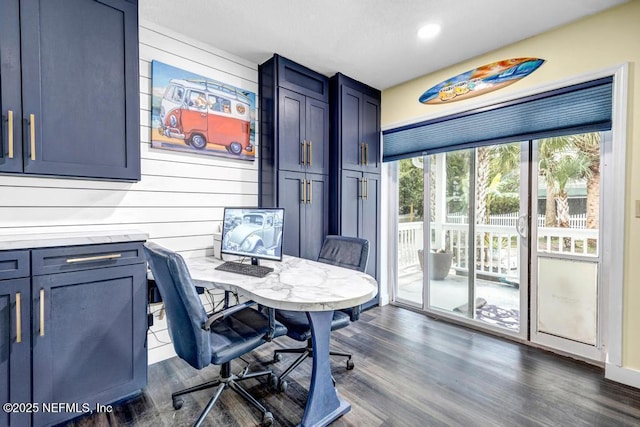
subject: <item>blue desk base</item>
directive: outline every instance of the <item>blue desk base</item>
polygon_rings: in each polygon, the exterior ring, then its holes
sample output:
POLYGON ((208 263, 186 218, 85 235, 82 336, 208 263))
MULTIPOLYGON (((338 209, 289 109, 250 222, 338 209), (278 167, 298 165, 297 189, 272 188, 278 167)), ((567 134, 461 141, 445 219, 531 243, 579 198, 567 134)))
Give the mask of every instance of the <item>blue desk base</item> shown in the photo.
POLYGON ((338 396, 337 390, 334 386, 330 368, 329 352, 331 322, 333 315, 333 311, 324 311, 320 312, 306 312, 311 328, 313 352, 313 367, 310 387, 305 410, 300 426, 305 427, 325 426, 349 411, 351 407, 349 403, 338 396))

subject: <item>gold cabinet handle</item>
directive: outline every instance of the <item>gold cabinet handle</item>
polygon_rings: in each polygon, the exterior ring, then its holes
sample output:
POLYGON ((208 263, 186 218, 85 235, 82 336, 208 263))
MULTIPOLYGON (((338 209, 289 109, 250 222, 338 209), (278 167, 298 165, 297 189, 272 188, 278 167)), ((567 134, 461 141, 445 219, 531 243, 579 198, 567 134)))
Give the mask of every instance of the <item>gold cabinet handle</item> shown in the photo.
POLYGON ((30 119, 29 123, 30 131, 30 159, 33 161, 37 160, 36 159, 35 146, 35 114, 30 114, 30 119))
POLYGON ((365 191, 365 199, 368 200, 368 178, 366 178, 364 179, 365 191))
POLYGON ((367 165, 369 164, 368 159, 368 147, 369 143, 365 144, 365 153, 364 164, 367 165))
POLYGON ((12 110, 8 110, 8 158, 11 158, 10 159, 14 157, 13 128, 13 112, 12 110))
POLYGON ((302 165, 306 165, 306 140, 303 140, 303 142, 301 142, 302 148, 302 165))
POLYGON ((17 292, 16 295, 16 342, 21 344, 22 340, 22 336, 21 313, 21 296, 20 292, 17 292))
POLYGON ((312 204, 312 193, 313 195, 312 185, 313 181, 311 180, 308 181, 309 185, 308 195, 309 200, 308 204, 312 204))
POLYGON ((117 254, 112 254, 96 256, 83 257, 79 258, 70 258, 65 261, 68 263, 75 263, 93 261, 103 260, 114 259, 120 258, 123 255, 120 253, 115 253, 117 254))
POLYGON ((359 164, 362 165, 364 164, 364 143, 360 143, 360 153, 359 164))
POLYGON ((301 203, 305 204, 306 202, 306 179, 300 182, 302 187, 301 189, 302 197, 301 203))
POLYGON ((308 165, 311 166, 312 164, 312 141, 309 141, 308 146, 308 165))
POLYGON ((361 199, 363 198, 364 191, 363 190, 363 180, 362 178, 358 178, 359 182, 359 189, 358 198, 361 199))
POLYGON ((45 322, 44 317, 45 313, 44 304, 44 297, 45 297, 44 293, 44 289, 41 289, 40 292, 40 336, 44 336, 44 332, 45 322))

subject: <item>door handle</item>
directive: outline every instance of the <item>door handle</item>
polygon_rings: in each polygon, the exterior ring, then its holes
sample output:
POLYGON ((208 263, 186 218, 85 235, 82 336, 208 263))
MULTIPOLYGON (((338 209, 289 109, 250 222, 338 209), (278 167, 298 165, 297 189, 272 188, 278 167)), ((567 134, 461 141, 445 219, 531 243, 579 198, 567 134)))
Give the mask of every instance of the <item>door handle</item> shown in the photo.
POLYGON ((10 159, 14 157, 13 128, 13 112, 12 110, 8 110, 7 116, 8 120, 8 158, 11 158, 10 159))
POLYGON ((366 165, 370 164, 368 162, 368 147, 369 143, 365 144, 365 153, 364 164, 366 165))
POLYGON ((44 329, 45 325, 44 314, 45 316, 44 301, 45 293, 44 289, 41 289, 40 292, 40 336, 44 336, 44 329))
POLYGON ((308 181, 309 187, 308 194, 309 204, 312 204, 312 185, 313 181, 311 180, 308 181))
POLYGON ((516 229, 517 233, 519 234, 521 238, 526 239, 528 236, 527 218, 528 214, 524 214, 520 216, 519 216, 517 220, 516 229))
POLYGON ((312 164, 312 141, 309 141, 308 144, 308 166, 311 166, 312 164))
POLYGON ((29 124, 30 132, 30 159, 33 161, 37 160, 36 159, 35 146, 35 114, 30 114, 29 124))
POLYGON ((303 140, 303 142, 301 142, 301 149, 302 149, 301 153, 302 161, 301 159, 302 165, 306 165, 306 140, 303 140))
POLYGON ((360 153, 359 164, 362 165, 364 164, 364 143, 360 143, 360 153))
POLYGON ((358 178, 359 182, 359 192, 358 197, 359 199, 363 199, 364 192, 363 187, 363 180, 362 178, 358 178))
POLYGON ((16 292, 16 298, 16 343, 21 343, 22 341, 22 336, 21 313, 21 296, 20 292, 16 292))
POLYGON ((368 200, 368 178, 366 178, 364 179, 365 191, 365 199, 368 200))
POLYGON ((304 181, 301 181, 301 192, 302 196, 301 203, 305 204, 306 202, 306 179, 302 180, 304 181))

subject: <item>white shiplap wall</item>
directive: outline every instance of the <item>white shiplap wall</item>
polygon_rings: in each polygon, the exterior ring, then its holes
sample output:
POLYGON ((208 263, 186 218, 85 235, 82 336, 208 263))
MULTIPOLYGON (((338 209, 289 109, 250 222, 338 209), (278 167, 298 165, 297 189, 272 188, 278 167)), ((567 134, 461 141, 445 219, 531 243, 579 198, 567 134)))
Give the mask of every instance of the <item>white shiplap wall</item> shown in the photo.
MULTIPOLYGON (((194 154, 152 149, 150 145, 151 97, 151 60, 157 60, 258 93, 257 65, 154 24, 140 22, 140 58, 141 182, 133 183, 13 176, 0 176, 0 234, 46 233, 51 232, 100 230, 137 229, 148 233, 151 240, 181 253, 186 257, 211 255, 213 244, 212 236, 221 222, 224 206, 251 206, 257 204, 258 184, 258 163, 194 154)), ((160 318, 159 306, 151 306, 158 315, 149 337, 149 362, 153 363, 174 355, 167 333, 165 320, 160 318)))

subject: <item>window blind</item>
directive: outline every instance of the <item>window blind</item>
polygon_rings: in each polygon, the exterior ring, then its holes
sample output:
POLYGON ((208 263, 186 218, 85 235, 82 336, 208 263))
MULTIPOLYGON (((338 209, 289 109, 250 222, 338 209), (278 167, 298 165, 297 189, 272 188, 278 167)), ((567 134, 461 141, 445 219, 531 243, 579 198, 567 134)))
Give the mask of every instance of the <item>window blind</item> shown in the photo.
POLYGON ((431 154, 458 149, 570 134, 606 130, 611 129, 612 111, 612 97, 613 77, 607 77, 486 107, 436 119, 387 130, 383 132, 383 162, 418 156, 427 153, 431 154))

